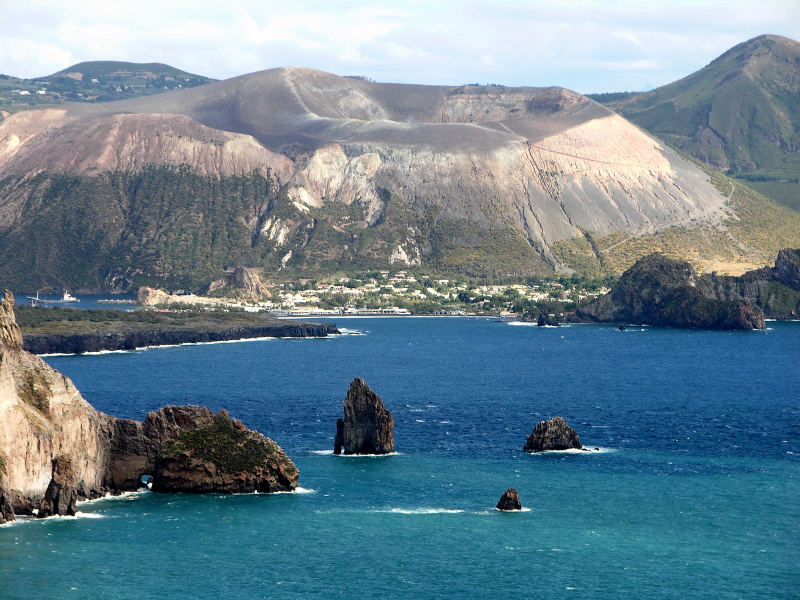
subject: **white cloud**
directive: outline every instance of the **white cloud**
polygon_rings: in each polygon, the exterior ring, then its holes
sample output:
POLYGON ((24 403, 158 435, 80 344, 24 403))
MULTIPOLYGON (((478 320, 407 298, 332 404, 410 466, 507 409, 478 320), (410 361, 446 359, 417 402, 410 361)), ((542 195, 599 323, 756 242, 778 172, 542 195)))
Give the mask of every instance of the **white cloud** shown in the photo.
POLYGON ((659 86, 698 69, 735 44, 762 33, 777 33, 800 40, 800 3, 796 0, 693 0, 577 0, 562 3, 540 0, 470 0, 342 1, 230 0, 224 3, 177 0, 142 0, 135 2, 110 2, 106 0, 75 0, 69 3, 40 0, 0 0, 0 72, 29 77, 47 74, 83 60, 129 60, 137 62, 164 62, 190 71, 220 78, 283 65, 303 65, 344 74, 363 74, 383 81, 457 84, 472 81, 488 81, 513 85, 561 85, 586 92, 643 88, 649 81, 659 86))

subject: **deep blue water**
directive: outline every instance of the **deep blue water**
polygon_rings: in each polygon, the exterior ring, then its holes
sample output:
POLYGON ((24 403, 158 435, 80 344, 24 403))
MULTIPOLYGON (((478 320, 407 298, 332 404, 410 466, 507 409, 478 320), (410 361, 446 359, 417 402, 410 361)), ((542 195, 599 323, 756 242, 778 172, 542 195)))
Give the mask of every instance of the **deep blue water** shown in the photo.
POLYGON ((317 340, 267 340, 152 349, 135 352, 48 358, 49 363, 69 376, 92 404, 106 413, 138 419, 164 404, 196 403, 224 409, 277 441, 299 466, 304 494, 205 496, 143 494, 81 505, 82 518, 59 518, 0 527, 0 598, 42 598, 60 594, 78 598, 478 598, 504 596, 523 598, 797 598, 800 578, 800 323, 771 323, 768 332, 714 332, 586 326, 540 328, 479 320, 436 318, 338 319, 339 326, 364 333, 317 340), (378 458, 336 457, 328 454, 350 379, 358 375, 379 393, 394 416, 398 455, 378 458), (561 414, 595 453, 528 455, 519 449, 538 420, 561 414), (492 508, 509 485, 518 489, 527 512, 504 515, 492 508))

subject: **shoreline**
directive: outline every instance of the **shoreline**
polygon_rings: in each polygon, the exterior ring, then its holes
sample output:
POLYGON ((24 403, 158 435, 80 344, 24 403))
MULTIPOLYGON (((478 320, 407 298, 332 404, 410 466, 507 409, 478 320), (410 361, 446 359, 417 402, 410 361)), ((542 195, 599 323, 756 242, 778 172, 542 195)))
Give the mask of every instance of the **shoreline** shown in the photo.
POLYGON ((335 323, 311 321, 287 321, 260 324, 242 325, 228 327, 200 327, 184 329, 172 329, 162 326, 151 328, 135 328, 113 331, 103 330, 68 333, 23 334, 23 347, 27 351, 37 355, 69 355, 117 351, 132 351, 146 348, 208 343, 233 342, 252 340, 260 338, 323 338, 340 333, 335 323))

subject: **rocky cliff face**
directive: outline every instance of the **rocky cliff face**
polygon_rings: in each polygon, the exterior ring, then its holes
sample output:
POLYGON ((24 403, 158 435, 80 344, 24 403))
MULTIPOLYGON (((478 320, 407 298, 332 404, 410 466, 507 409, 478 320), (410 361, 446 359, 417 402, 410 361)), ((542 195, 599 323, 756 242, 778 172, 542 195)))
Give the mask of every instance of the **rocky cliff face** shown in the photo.
MULTIPOLYGON (((192 452, 210 464, 224 465, 220 470, 240 484, 209 475, 201 490, 191 486, 190 491, 249 491, 252 486, 263 491, 293 488, 297 483, 297 469, 275 443, 235 422, 236 444, 218 443, 220 439, 202 435, 217 422, 231 423, 226 414, 216 416, 204 407, 166 407, 148 414, 144 422, 115 418, 96 411, 81 396, 70 380, 51 368, 39 358, 22 350, 13 310, 13 297, 8 292, 0 304, 0 463, 0 512, 6 520, 8 504, 14 504, 16 509, 27 512, 36 507, 42 516, 53 514, 74 514, 75 501, 109 492, 138 489, 142 474, 156 474, 158 459, 167 447, 188 439, 193 440, 192 452), (216 440, 212 456, 205 455, 212 439, 216 440), (243 451, 250 457, 246 464, 237 462, 243 451)), ((180 484, 163 488, 179 491, 180 484)))
POLYGON ((7 293, 0 308, 0 329, 3 333, 3 342, 0 346, 0 426, 0 454, 5 464, 5 487, 18 496, 41 499, 49 485, 53 474, 53 461, 59 457, 70 457, 70 470, 77 481, 82 482, 85 489, 98 491, 103 489, 104 470, 108 455, 101 433, 109 417, 94 410, 81 396, 70 380, 54 370, 39 358, 23 351, 18 341, 19 331, 13 314, 13 298, 7 293))
POLYGON ((528 437, 523 449, 527 451, 539 452, 549 450, 581 449, 582 445, 576 431, 572 428, 560 416, 539 422, 528 437))
POLYGON ((334 454, 357 454, 386 454, 394 451, 393 427, 395 422, 390 412, 385 408, 381 399, 362 379, 356 378, 351 383, 344 404, 344 419, 338 418, 334 454))
POLYGON ((581 318, 602 322, 639 323, 666 326, 717 329, 760 329, 764 327, 764 316, 772 318, 796 318, 800 311, 800 250, 783 249, 778 255, 775 267, 755 270, 738 277, 720 276, 713 274, 698 276, 689 264, 654 254, 640 260, 626 272, 608 294, 577 313, 581 318))
MULTIPOLYGON (((520 274, 564 267, 553 248, 560 241, 583 238, 584 232, 641 234, 676 225, 716 224, 725 216, 724 199, 701 170, 620 117, 579 94, 560 88, 500 88, 391 85, 355 80, 308 69, 282 68, 147 98, 14 114, 0 123, 0 179, 8 177, 0 198, 0 234, 33 228, 30 208, 61 202, 71 193, 58 176, 78 176, 96 191, 108 187, 95 210, 110 214, 87 234, 101 254, 80 259, 97 261, 107 255, 128 257, 119 271, 155 277, 165 265, 140 265, 161 243, 137 252, 120 248, 133 238, 169 235, 170 248, 180 250, 179 263, 188 265, 185 254, 208 257, 208 246, 220 240, 205 206, 187 212, 181 225, 192 233, 170 235, 174 223, 140 234, 130 209, 138 203, 130 194, 137 186, 116 186, 114 176, 167 166, 210 177, 201 184, 214 189, 218 179, 237 178, 236 190, 248 189, 247 173, 271 174, 283 193, 278 199, 247 198, 226 208, 242 232, 224 258, 247 256, 249 265, 273 269, 369 264, 434 265, 485 274, 489 269, 520 274), (486 260, 491 252, 507 254, 503 259, 486 260), (466 265, 463 254, 474 256, 466 265)), ((170 183, 168 195, 154 190, 147 202, 171 203, 176 187, 170 183)), ((181 198, 157 213, 174 215, 181 198)), ((173 278, 181 266, 169 265, 173 278)), ((103 271, 94 277, 114 279, 103 271)))
POLYGON ((271 293, 260 277, 257 269, 241 267, 235 267, 233 271, 221 279, 211 283, 208 290, 209 294, 226 288, 225 295, 241 298, 255 299, 258 300, 272 297, 271 293))

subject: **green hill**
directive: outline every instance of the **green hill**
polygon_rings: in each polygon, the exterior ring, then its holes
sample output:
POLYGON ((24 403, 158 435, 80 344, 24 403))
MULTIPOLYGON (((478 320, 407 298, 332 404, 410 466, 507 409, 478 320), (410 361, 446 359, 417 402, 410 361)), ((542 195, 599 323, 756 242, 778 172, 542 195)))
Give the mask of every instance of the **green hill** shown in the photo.
POLYGON ((598 94, 593 97, 672 145, 689 153, 707 164, 747 181, 756 190, 788 206, 800 210, 800 62, 800 43, 780 36, 762 35, 734 47, 700 70, 678 81, 645 93, 598 94))
POLYGON ((192 87, 214 81, 210 78, 186 72, 163 63, 136 63, 117 61, 91 61, 76 64, 50 75, 31 79, 26 79, 0 74, 0 111, 13 112, 68 102, 102 102, 148 95, 176 89, 192 87))

